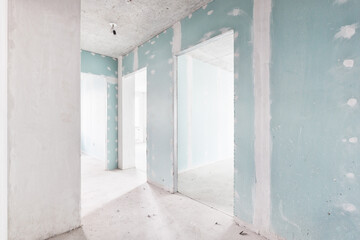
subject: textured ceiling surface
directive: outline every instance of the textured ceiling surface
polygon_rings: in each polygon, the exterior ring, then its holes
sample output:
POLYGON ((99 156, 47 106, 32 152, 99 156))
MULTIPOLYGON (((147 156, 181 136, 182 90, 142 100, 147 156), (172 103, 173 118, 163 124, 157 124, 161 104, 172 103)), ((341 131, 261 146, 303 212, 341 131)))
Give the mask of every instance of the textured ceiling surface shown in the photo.
POLYGON ((118 57, 126 53, 171 26, 176 22, 185 17, 197 9, 211 1, 212 0, 82 0, 81 27, 81 48, 86 50, 113 57, 118 57), (110 23, 117 23, 116 29, 118 35, 114 36, 111 31, 110 23))

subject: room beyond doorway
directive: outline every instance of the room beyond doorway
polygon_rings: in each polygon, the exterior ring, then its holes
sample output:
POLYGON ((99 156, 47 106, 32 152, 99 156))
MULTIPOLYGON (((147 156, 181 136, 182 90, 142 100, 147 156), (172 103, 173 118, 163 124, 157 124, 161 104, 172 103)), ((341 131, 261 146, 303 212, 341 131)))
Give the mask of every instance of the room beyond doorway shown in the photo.
POLYGON ((232 31, 200 44, 202 45, 195 47, 178 56, 177 104, 178 162, 178 191, 196 200, 233 216, 234 196, 234 68, 234 36, 232 31))

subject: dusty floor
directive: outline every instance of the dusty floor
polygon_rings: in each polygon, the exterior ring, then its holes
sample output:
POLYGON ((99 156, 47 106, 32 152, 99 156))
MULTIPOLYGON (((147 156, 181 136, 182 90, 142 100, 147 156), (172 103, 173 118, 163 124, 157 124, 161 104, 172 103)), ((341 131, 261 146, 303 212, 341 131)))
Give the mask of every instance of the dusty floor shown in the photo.
POLYGON ((175 239, 184 240, 203 240, 219 239, 230 240, 234 239, 259 240, 263 238, 250 231, 235 224, 232 217, 180 194, 171 194, 147 183, 143 183, 135 188, 143 179, 136 170, 114 171, 99 171, 96 165, 103 167, 103 164, 90 159, 83 167, 82 185, 83 191, 83 210, 82 227, 68 233, 50 239, 53 240, 118 240, 122 239, 155 240, 171 240, 175 239), (239 235, 242 230, 248 235, 239 235))
POLYGON ((233 209, 234 189, 233 185, 234 179, 234 163, 232 159, 229 159, 216 162, 179 173, 178 184, 178 191, 183 194, 193 199, 201 202, 216 209, 224 212, 230 215, 233 215, 233 209))
POLYGON ((146 176, 144 172, 138 171, 135 169, 123 170, 105 171, 105 164, 103 161, 87 156, 83 156, 81 163, 81 209, 81 214, 83 217, 105 205, 111 201, 121 196, 146 182, 146 176))

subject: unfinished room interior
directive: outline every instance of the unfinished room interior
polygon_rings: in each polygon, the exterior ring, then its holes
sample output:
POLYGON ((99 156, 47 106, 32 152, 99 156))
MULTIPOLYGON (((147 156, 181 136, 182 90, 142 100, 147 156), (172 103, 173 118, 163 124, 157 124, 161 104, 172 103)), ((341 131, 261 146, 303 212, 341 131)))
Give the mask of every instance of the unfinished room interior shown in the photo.
POLYGON ((0 240, 222 240, 360 240, 360 106, 360 0, 66 0, 0 0, 0 240))

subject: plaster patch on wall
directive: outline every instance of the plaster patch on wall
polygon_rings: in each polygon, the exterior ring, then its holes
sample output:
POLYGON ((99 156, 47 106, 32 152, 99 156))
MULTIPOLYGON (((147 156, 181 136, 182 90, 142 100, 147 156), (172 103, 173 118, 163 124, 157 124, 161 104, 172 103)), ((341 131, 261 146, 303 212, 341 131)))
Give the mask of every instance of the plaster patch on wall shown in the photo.
POLYGON ((181 49, 181 40, 182 36, 181 29, 181 24, 180 22, 176 22, 173 26, 173 36, 172 43, 173 41, 172 48, 172 52, 173 54, 177 54, 181 49))
POLYGON ((211 10, 207 12, 207 15, 212 15, 214 11, 215 10, 211 10))
POLYGON ((348 172, 350 173, 346 173, 346 177, 350 179, 354 179, 355 177, 354 173, 348 172))
POLYGON ((232 11, 228 12, 228 15, 231 16, 239 16, 244 14, 246 13, 242 10, 238 8, 233 9, 232 11))
POLYGON ((358 23, 354 23, 354 24, 343 26, 340 29, 338 33, 336 33, 335 38, 336 39, 342 38, 347 39, 351 39, 356 32, 357 27, 358 29, 358 23))
POLYGON ((343 209, 348 212, 352 212, 356 211, 356 208, 353 204, 349 203, 343 203, 342 206, 343 209))
POLYGON ((353 98, 350 98, 347 102, 348 105, 352 107, 354 107, 357 103, 357 99, 353 98))
POLYGON ((350 137, 348 141, 351 143, 357 143, 358 142, 358 138, 356 137, 351 137, 351 139, 350 137))
POLYGON ((230 28, 226 27, 225 28, 221 28, 220 31, 221 33, 225 33, 231 30, 230 28))
POLYGON ((350 59, 347 59, 343 61, 343 65, 347 68, 352 68, 354 65, 354 60, 350 59))
POLYGON ((138 58, 138 47, 136 47, 133 52, 134 52, 134 58, 133 67, 133 71, 137 71, 138 69, 138 61, 139 63, 138 58))
POLYGON ((145 55, 148 55, 150 52, 150 50, 147 50, 145 53, 145 55))
POLYGON ((205 34, 204 34, 203 38, 200 39, 200 42, 202 42, 207 40, 211 38, 215 33, 215 31, 210 31, 212 32, 209 32, 205 34))
MULTIPOLYGON (((255 153, 255 168, 256 180, 253 198, 254 206, 254 210, 253 223, 260 231, 268 233, 270 230, 271 186, 270 187, 271 180, 270 164, 271 152, 270 122, 271 118, 270 113, 270 71, 269 67, 270 59, 270 26, 271 4, 271 0, 254 0, 254 7, 253 37, 254 45, 253 59, 254 85, 255 115, 254 121, 255 125, 255 139, 254 143, 255 153)), ((236 11, 237 15, 240 12, 236 11)))

